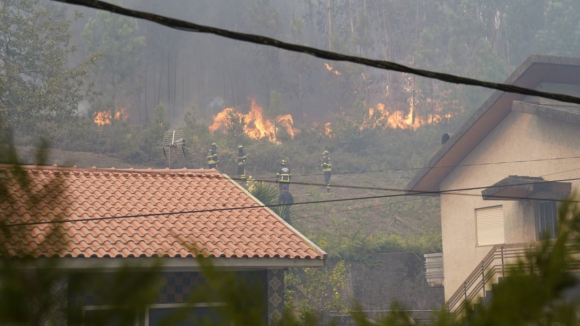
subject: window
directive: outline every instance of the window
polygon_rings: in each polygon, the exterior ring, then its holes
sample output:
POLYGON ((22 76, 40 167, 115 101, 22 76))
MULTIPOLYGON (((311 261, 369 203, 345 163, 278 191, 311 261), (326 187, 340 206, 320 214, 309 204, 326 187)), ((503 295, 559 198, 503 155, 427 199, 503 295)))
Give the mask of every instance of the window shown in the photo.
POLYGON ((136 311, 131 308, 127 308, 111 306, 83 306, 83 326, 99 325, 100 326, 125 324, 128 325, 139 325, 136 311))
POLYGON ((145 326, 154 326, 166 324, 166 318, 177 313, 180 317, 186 317, 177 323, 172 323, 172 325, 179 326, 216 325, 224 325, 224 320, 219 312, 219 308, 225 305, 218 303, 209 303, 207 304, 197 304, 187 308, 187 304, 157 304, 150 307, 146 310, 145 321, 146 319, 145 326))
POLYGON ((557 205, 555 201, 541 201, 535 203, 535 214, 536 232, 538 240, 555 238, 557 234, 557 205))
POLYGON ((480 208, 475 210, 477 235, 477 244, 481 246, 486 245, 505 244, 504 225, 503 207, 501 205, 490 207, 480 208))

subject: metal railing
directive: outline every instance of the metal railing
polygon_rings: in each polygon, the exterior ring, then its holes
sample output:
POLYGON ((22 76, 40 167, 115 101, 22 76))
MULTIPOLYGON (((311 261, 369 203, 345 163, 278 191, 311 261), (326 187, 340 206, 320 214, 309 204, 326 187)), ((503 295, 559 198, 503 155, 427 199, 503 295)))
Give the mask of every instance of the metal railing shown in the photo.
MULTIPOLYGON (((446 304, 448 310, 458 316, 465 310, 467 303, 478 297, 485 298, 487 289, 490 288, 492 283, 497 283, 499 277, 505 277, 507 269, 517 263, 519 258, 523 258, 529 250, 542 244, 538 243, 498 245, 494 246, 451 297, 446 304)), ((580 251, 580 247, 576 245, 571 245, 573 254, 577 255, 580 251)), ((576 270, 580 268, 574 263, 571 267, 576 270)))

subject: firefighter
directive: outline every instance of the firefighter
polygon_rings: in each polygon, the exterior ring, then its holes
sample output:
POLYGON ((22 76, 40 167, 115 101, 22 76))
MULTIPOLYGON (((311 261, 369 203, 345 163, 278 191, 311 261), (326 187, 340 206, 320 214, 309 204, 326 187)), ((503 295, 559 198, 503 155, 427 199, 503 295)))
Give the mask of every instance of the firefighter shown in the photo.
POLYGON ((321 165, 322 170, 324 174, 324 178, 327 192, 328 194, 330 191, 330 182, 332 167, 331 161, 329 157, 329 152, 327 151, 322 152, 323 158, 323 162, 321 165))
POLYGON ((218 155, 217 147, 216 143, 212 143, 210 150, 208 152, 207 157, 208 167, 209 169, 216 168, 217 170, 217 163, 219 162, 218 155))
POLYGON ((290 205, 294 204, 294 200, 292 195, 288 191, 286 187, 282 187, 282 191, 279 197, 278 202, 279 205, 290 205))
POLYGON ((241 181, 245 181, 246 180, 245 169, 246 159, 246 155, 242 145, 238 145, 238 160, 237 162, 238 166, 238 170, 237 172, 241 181))
POLYGON ((279 185, 279 189, 281 193, 284 187, 285 191, 289 191, 289 186, 291 178, 291 172, 286 160, 281 160, 281 166, 279 171, 276 175, 276 179, 279 185))
POLYGON ((246 187, 251 194, 255 189, 256 187, 256 180, 253 179, 251 175, 247 177, 246 187))
POLYGON ((291 223, 290 216, 291 216, 290 211, 290 206, 295 203, 294 202, 293 196, 291 194, 287 189, 285 184, 281 189, 282 189, 278 199, 278 203, 280 206, 279 212, 279 216, 283 218, 286 222, 291 223))

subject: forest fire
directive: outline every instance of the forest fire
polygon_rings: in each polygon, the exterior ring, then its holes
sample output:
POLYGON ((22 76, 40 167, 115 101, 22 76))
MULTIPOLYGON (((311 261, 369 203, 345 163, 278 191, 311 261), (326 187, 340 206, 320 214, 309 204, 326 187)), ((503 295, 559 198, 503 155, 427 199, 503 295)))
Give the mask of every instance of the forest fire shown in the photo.
MULTIPOLYGON (((390 113, 381 102, 374 107, 369 108, 368 113, 364 118, 362 123, 353 125, 360 130, 380 128, 381 129, 405 129, 416 130, 420 127, 426 125, 439 123, 445 119, 451 118, 451 113, 442 114, 429 114, 426 119, 416 115, 413 106, 411 106, 408 113, 398 110, 390 113)), ((330 138, 334 136, 331 123, 327 121, 324 125, 323 134, 330 138)))
POLYGON ((126 112, 126 107, 120 107, 115 113, 114 117, 113 119, 111 111, 105 110, 106 111, 101 111, 96 113, 93 121, 96 124, 100 126, 107 125, 111 124, 112 120, 126 121, 128 118, 128 116, 126 112))
POLYGON ((325 63, 325 65, 326 69, 336 75, 342 75, 342 73, 335 69, 327 63, 325 63))
POLYGON ((243 125, 243 131, 246 136, 253 139, 266 139, 272 142, 278 142, 278 129, 283 128, 289 136, 293 139, 299 131, 292 126, 294 122, 291 115, 279 115, 273 120, 263 117, 263 109, 258 105, 254 99, 250 99, 251 103, 250 111, 246 114, 240 113, 234 108, 227 108, 218 113, 214 118, 213 124, 208 128, 212 133, 220 129, 227 128, 238 119, 243 125))
POLYGON ((369 113, 359 128, 361 130, 369 128, 380 128, 385 129, 389 128, 396 129, 410 129, 415 130, 420 127, 427 124, 438 123, 445 119, 449 119, 452 115, 449 113, 440 115, 438 114, 429 114, 426 120, 420 117, 415 115, 414 108, 415 107, 411 106, 408 114, 398 110, 391 113, 385 109, 385 104, 379 103, 374 107, 369 108, 369 113))
POLYGON ((325 131, 325 135, 331 138, 333 137, 331 126, 331 124, 332 123, 329 122, 325 123, 324 127, 325 131))

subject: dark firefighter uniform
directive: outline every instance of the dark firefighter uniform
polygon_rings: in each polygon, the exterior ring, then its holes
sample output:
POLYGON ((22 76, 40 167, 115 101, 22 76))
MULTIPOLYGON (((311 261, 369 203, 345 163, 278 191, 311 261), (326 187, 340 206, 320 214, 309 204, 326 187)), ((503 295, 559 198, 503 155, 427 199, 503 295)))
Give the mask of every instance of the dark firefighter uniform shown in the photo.
POLYGON ((238 167, 237 172, 241 181, 245 181, 246 180, 245 169, 246 159, 246 155, 242 145, 238 145, 238 157, 237 161, 238 167))
POLYGON ((282 192, 279 197, 278 202, 279 205, 290 205, 294 204, 294 200, 292 195, 285 189, 283 189, 282 192))
POLYGON ((284 188, 282 188, 281 192, 278 199, 278 204, 281 205, 280 208, 280 215, 286 222, 291 223, 290 216, 290 206, 295 203, 294 202, 293 195, 284 188))
POLYGON ((322 170, 324 174, 325 183, 327 191, 328 192, 330 192, 330 181, 332 170, 332 165, 331 160, 330 160, 328 151, 324 151, 323 154, 323 163, 321 164, 322 170))
POLYGON ((219 162, 217 149, 217 145, 214 143, 213 143, 207 155, 208 168, 217 168, 217 163, 219 162))
POLYGON ((279 190, 281 191, 285 188, 288 192, 289 190, 289 186, 291 178, 291 173, 290 169, 287 165, 287 161, 282 159, 281 163, 281 167, 279 171, 276 175, 276 179, 279 185, 279 190))

